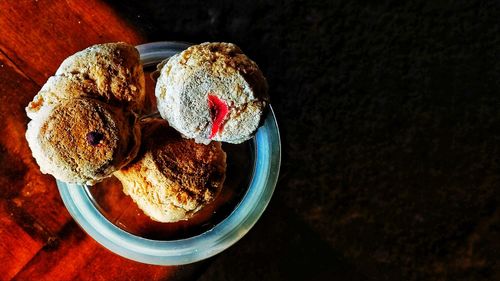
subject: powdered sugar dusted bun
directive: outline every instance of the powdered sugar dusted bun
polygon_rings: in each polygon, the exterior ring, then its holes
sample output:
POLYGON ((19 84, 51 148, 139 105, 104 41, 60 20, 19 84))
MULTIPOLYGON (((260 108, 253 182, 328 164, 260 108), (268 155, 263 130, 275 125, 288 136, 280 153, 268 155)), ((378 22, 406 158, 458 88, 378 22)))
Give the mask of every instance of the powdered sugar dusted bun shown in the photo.
POLYGON ((256 64, 245 55, 236 45, 229 43, 204 43, 199 45, 192 46, 184 51, 170 58, 161 68, 155 91, 159 111, 162 117, 166 119, 170 125, 189 138, 193 138, 198 142, 207 143, 212 140, 233 143, 240 143, 251 138, 258 127, 264 110, 268 102, 267 85, 266 80, 256 64))
POLYGON ((165 120, 158 118, 142 120, 142 142, 140 151, 135 160, 114 174, 122 183, 124 192, 129 195, 146 214, 154 220, 161 222, 173 222, 187 219, 199 210, 213 201, 221 189, 225 178, 226 162, 226 156, 219 142, 212 142, 208 145, 199 144, 191 140, 183 138, 177 131, 170 127, 165 120))
POLYGON ((50 77, 40 91, 26 109, 28 116, 33 119, 43 106, 53 106, 67 99, 82 97, 92 97, 108 103, 119 105, 130 109, 136 112, 140 112, 144 106, 145 98, 145 79, 138 52, 134 46, 124 43, 109 43, 91 46, 65 59, 54 76, 50 77))
POLYGON ((65 182, 87 184, 91 185, 109 176, 115 171, 125 165, 137 154, 140 138, 140 130, 134 114, 125 112, 121 109, 101 102, 94 99, 84 98, 78 98, 65 101, 53 107, 43 107, 37 118, 31 121, 28 125, 26 136, 33 155, 43 173, 51 174, 56 178, 65 182))

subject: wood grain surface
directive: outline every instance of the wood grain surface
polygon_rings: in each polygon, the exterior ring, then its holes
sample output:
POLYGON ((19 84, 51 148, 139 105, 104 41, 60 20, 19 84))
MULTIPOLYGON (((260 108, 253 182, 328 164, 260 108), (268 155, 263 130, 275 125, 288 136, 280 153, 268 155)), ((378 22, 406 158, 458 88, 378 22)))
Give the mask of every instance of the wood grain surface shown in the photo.
POLYGON ((90 45, 102 42, 125 41, 135 45, 144 41, 140 34, 123 21, 106 5, 98 1, 24 1, 0 1, 0 99, 0 103, 5 108, 0 113, 0 280, 164 280, 176 275, 176 268, 145 265, 125 259, 108 251, 83 232, 71 218, 60 198, 54 179, 50 176, 41 174, 32 156, 24 136, 28 120, 23 109, 43 84, 54 72, 65 57, 90 45))

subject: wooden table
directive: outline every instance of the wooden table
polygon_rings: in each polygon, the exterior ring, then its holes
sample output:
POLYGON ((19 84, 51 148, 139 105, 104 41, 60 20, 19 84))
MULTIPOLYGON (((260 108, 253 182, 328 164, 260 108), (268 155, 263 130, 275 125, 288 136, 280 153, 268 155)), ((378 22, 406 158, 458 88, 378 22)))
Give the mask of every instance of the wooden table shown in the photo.
POLYGON ((140 264, 114 254, 101 246, 81 230, 68 213, 61 200, 53 177, 41 173, 32 156, 24 136, 28 120, 24 108, 59 65, 65 57, 93 44, 105 42, 124 41, 133 44, 145 43, 144 37, 126 23, 108 6, 96 0, 78 1, 0 1, 0 103, 4 108, 0 114, 0 280, 133 280, 153 280, 177 278, 181 275, 178 267, 164 267, 140 264))

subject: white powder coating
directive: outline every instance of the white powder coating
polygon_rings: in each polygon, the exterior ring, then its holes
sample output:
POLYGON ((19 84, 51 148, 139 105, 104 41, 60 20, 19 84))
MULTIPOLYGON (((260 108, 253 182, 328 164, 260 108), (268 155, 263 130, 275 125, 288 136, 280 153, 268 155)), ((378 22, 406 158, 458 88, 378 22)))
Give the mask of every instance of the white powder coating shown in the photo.
POLYGON ((33 120, 28 123, 27 130, 25 135, 29 146, 32 152, 32 154, 40 168, 40 171, 45 174, 54 174, 55 170, 53 166, 51 165, 50 156, 45 154, 43 148, 42 150, 41 144, 38 140, 38 135, 42 126, 46 121, 52 111, 51 107, 46 106, 46 107, 41 108, 37 115, 37 118, 33 120))
POLYGON ((158 109, 162 117, 168 121, 170 125, 187 137, 202 143, 208 143, 212 140, 233 143, 237 144, 250 139, 257 129, 268 101, 266 81, 256 64, 243 54, 236 45, 228 43, 204 43, 189 48, 181 53, 172 57, 164 64, 160 64, 160 75, 157 82, 155 94, 157 98, 158 109), (208 100, 208 94, 216 96, 228 105, 229 111, 221 125, 221 129, 213 138, 209 139, 213 125, 208 100))

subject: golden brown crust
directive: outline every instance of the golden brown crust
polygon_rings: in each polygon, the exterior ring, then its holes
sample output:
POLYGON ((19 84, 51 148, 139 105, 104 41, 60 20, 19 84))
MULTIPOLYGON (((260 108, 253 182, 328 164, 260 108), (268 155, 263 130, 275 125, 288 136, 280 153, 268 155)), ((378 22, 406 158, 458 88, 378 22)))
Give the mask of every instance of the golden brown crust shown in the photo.
POLYGON ((170 222, 189 218, 194 213, 213 200, 220 191, 225 177, 226 157, 219 142, 213 142, 209 145, 197 144, 192 140, 184 139, 162 119, 148 119, 142 123, 142 143, 140 151, 136 159, 127 166, 123 168, 115 174, 123 184, 125 193, 129 194, 144 212, 157 221, 170 222))
POLYGON ((38 142, 41 151, 34 151, 34 156, 40 155, 36 161, 57 178, 69 182, 87 183, 92 184, 110 175, 129 161, 131 155, 137 152, 138 142, 140 133, 134 115, 126 114, 122 110, 92 99, 82 98, 77 98, 62 103, 56 106, 41 124, 39 130, 34 139, 29 139, 30 142, 38 142))
POLYGON ((47 82, 26 109, 29 117, 33 118, 43 105, 52 106, 68 99, 80 97, 92 97, 108 103, 128 108, 137 112, 142 111, 145 101, 145 79, 138 52, 134 46, 124 43, 108 43, 92 46, 73 55, 64 60, 54 76, 50 77, 47 82))
POLYGON ((32 119, 36 118, 36 115, 43 106, 54 106, 69 99, 83 97, 97 97, 99 92, 95 83, 79 74, 68 74, 66 75, 52 76, 47 81, 39 92, 29 104, 26 110, 32 119))
POLYGON ((170 179, 181 187, 181 192, 189 193, 189 195, 195 197, 197 201, 209 201, 213 199, 220 189, 221 182, 224 177, 225 165, 225 158, 221 152, 222 151, 220 143, 214 142, 209 145, 199 144, 181 137, 179 133, 172 128, 167 126, 165 121, 150 121, 159 123, 157 129, 153 131, 146 141, 146 147, 149 147, 155 164, 164 176, 170 179))
POLYGON ((111 102, 118 102, 124 104, 131 103, 135 109, 142 109, 145 97, 145 81, 138 51, 134 46, 124 43, 107 43, 92 46, 69 57, 64 61, 56 72, 56 75, 73 74, 79 74, 94 82, 98 89, 100 95, 111 102))
POLYGON ((58 179, 68 182, 92 184, 103 179, 129 162, 137 154, 140 138, 140 131, 135 113, 143 110, 145 99, 145 80, 138 52, 134 46, 124 43, 109 43, 91 46, 65 59, 54 76, 50 77, 43 87, 26 108, 27 115, 33 120, 28 124, 26 136, 34 157, 37 161, 42 172, 51 174, 58 179))

